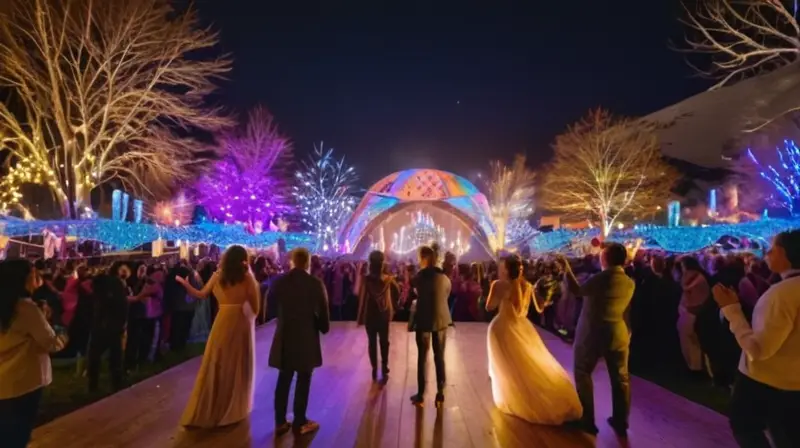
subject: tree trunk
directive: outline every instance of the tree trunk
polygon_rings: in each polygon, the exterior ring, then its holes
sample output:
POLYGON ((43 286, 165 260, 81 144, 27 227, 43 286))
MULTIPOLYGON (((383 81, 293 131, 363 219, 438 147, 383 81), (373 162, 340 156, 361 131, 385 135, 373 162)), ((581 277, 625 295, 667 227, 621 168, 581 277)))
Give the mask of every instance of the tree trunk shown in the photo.
POLYGON ((601 216, 601 227, 602 235, 604 238, 608 237, 611 232, 611 224, 612 224, 605 216, 601 216))

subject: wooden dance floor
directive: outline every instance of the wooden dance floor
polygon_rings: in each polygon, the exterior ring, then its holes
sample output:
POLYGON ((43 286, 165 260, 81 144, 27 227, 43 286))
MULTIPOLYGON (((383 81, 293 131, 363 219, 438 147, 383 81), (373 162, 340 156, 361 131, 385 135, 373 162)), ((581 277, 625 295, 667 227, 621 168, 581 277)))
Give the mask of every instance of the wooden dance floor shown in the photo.
MULTIPOLYGON (((105 399, 36 429, 32 446, 45 448, 128 447, 166 448, 175 447, 286 447, 295 446, 388 448, 393 447, 610 447, 625 446, 648 448, 666 447, 719 448, 735 446, 723 416, 638 378, 632 378, 632 411, 628 441, 618 440, 604 421, 610 413, 610 394, 607 375, 602 364, 594 375, 598 425, 601 431, 597 438, 555 427, 537 426, 500 413, 493 407, 487 370, 486 323, 461 323, 449 331, 446 355, 448 380, 445 407, 438 412, 433 406, 433 361, 429 362, 429 387, 426 407, 418 410, 408 402, 416 387, 416 347, 404 324, 393 324, 391 338, 391 377, 384 387, 372 384, 364 331, 350 322, 333 324, 331 332, 323 338, 324 366, 314 372, 308 416, 322 423, 318 434, 296 439, 290 434, 275 440, 273 432, 273 393, 277 372, 266 365, 275 324, 269 324, 257 331, 257 371, 254 412, 248 422, 214 430, 184 430, 177 424, 193 385, 200 359, 195 359, 105 399)), ((571 365, 571 347, 554 336, 541 332, 551 350, 566 367, 571 365)))

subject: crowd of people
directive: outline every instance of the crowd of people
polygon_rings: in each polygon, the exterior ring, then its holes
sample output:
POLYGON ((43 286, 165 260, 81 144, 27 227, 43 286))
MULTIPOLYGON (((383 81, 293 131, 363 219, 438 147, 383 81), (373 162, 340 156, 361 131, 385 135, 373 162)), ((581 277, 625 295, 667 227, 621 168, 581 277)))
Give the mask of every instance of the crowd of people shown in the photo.
MULTIPOLYGON (((168 257, 141 261, 118 261, 101 267, 76 260, 8 260, 0 263, 0 423, 4 439, 14 441, 8 446, 25 446, 36 419, 42 389, 51 382, 50 356, 86 359, 86 366, 78 366, 78 373, 87 377, 87 389, 97 390, 102 359, 107 358, 113 390, 125 387, 126 374, 160 357, 166 350, 183 351, 190 340, 206 340, 221 307, 209 285, 217 269, 217 259, 183 260, 168 257), (196 300, 207 295, 210 300, 196 300)), ((711 291, 718 285, 736 292, 748 322, 763 293, 782 279, 760 257, 749 253, 724 254, 713 251, 677 256, 649 250, 638 250, 624 269, 637 285, 626 317, 631 333, 630 361, 631 371, 683 371, 700 381, 728 389, 733 386, 742 349, 711 291)), ((312 256, 308 271, 325 286, 331 320, 360 320, 359 297, 370 278, 381 278, 374 290, 382 294, 388 286, 396 297, 391 314, 395 320, 407 321, 416 292, 412 284, 418 269, 414 262, 390 261, 382 263, 383 273, 370 272, 367 262, 312 256)), ((522 274, 534 287, 537 303, 529 309, 530 320, 570 341, 574 336, 583 300, 570 286, 562 258, 542 257, 523 261, 522 274)), ((459 264, 454 254, 446 253, 440 267, 452 284, 448 305, 456 326, 461 321, 490 321, 494 315, 484 309, 491 283, 499 277, 497 262, 459 264)), ((250 307, 255 321, 262 324, 275 316, 277 309, 268 292, 278 278, 290 269, 289 262, 258 255, 248 266, 257 284, 259 303, 250 307)), ((589 255, 569 261, 570 270, 582 282, 601 270, 597 255, 589 255)), ((370 335, 370 356, 376 378, 376 355, 379 330, 370 335)))

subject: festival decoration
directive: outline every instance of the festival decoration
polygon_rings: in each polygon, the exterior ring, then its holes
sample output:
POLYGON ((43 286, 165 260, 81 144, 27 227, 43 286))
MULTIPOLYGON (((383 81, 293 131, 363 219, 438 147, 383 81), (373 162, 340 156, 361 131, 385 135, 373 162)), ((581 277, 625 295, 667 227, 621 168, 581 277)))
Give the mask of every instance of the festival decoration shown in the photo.
POLYGON ((8 245, 10 239, 5 233, 5 229, 6 225, 4 222, 0 222, 0 260, 4 260, 6 257, 6 253, 8 245))
POLYGON ((506 237, 505 235, 506 246, 511 247, 516 247, 522 245, 526 245, 539 231, 531 225, 529 217, 520 217, 518 218, 511 218, 506 225, 506 237))
POLYGON ((151 257, 156 258, 160 257, 164 252, 164 239, 159 238, 152 242, 151 247, 151 257))
POLYGON ((385 177, 369 188, 351 217, 341 231, 342 244, 349 247, 348 252, 358 250, 359 243, 368 236, 391 214, 416 204, 430 205, 452 214, 473 230, 477 239, 489 254, 494 254, 497 246, 497 233, 486 198, 473 184, 463 177, 444 171, 428 169, 413 169, 397 172, 385 177))
POLYGON ((176 227, 162 227, 157 225, 100 219, 94 220, 52 221, 32 221, 14 220, 0 221, 6 223, 5 234, 11 238, 24 236, 41 234, 45 229, 56 228, 62 229, 68 240, 76 237, 82 240, 98 241, 116 250, 129 250, 137 248, 161 238, 166 241, 187 241, 191 244, 212 244, 223 247, 235 244, 256 248, 268 247, 283 239, 287 248, 304 247, 311 249, 315 247, 315 241, 312 236, 302 233, 264 232, 258 235, 253 235, 246 232, 244 226, 213 223, 176 227))
POLYGON ((42 232, 43 239, 44 253, 44 259, 51 259, 55 257, 57 253, 61 251, 61 244, 63 240, 58 237, 53 231, 46 227, 42 232))
POLYGON ((195 203, 189 199, 185 193, 181 191, 173 200, 158 202, 148 214, 150 218, 154 223, 165 226, 181 226, 191 224, 193 219, 193 215, 195 210, 195 203))
POLYGON ((517 243, 527 236, 527 228, 523 225, 533 212, 533 203, 535 173, 526 167, 526 158, 522 155, 517 155, 512 165, 508 166, 499 161, 491 162, 491 173, 486 185, 493 220, 497 231, 497 243, 501 249, 511 243, 517 243))
POLYGON ((717 204, 717 189, 709 189, 708 209, 708 213, 710 217, 714 217, 718 215, 717 204))
POLYGON ((143 209, 143 201, 136 198, 133 202, 134 222, 137 223, 141 223, 142 219, 143 209))
POLYGON ((357 200, 352 196, 357 175, 353 167, 346 163, 344 158, 334 159, 333 149, 325 150, 322 141, 304 164, 303 169, 296 173, 296 184, 294 188, 294 196, 299 208, 299 214, 306 231, 315 237, 319 251, 326 246, 332 251, 339 251, 338 229, 352 213, 357 200))
POLYGON ((122 199, 121 220, 124 221, 127 219, 129 204, 130 197, 127 193, 123 193, 122 199))
POLYGON ((681 212, 681 205, 679 201, 672 201, 668 203, 668 227, 676 227, 680 226, 681 212))
POLYGON ((250 113, 247 124, 240 130, 221 137, 224 154, 223 158, 215 163, 211 172, 201 178, 195 187, 196 196, 213 220, 225 223, 245 223, 259 220, 265 222, 294 211, 290 173, 292 162, 292 147, 288 138, 281 134, 272 115, 265 108, 256 108, 250 113))
POLYGON ((121 216, 122 216, 121 210, 122 208, 122 191, 117 189, 112 191, 112 215, 111 220, 122 220, 121 216))
POLYGON ((774 188, 774 192, 768 196, 773 205, 786 209, 793 216, 800 212, 800 148, 791 140, 785 140, 783 148, 777 148, 776 150, 779 161, 778 165, 771 165, 763 166, 756 157, 751 149, 746 150, 750 160, 758 167, 760 177, 765 180, 774 188))
POLYGON ((390 249, 393 253, 400 255, 405 255, 415 251, 422 245, 428 245, 434 243, 439 243, 458 256, 462 255, 469 250, 468 239, 463 238, 460 229, 452 237, 448 237, 444 228, 440 225, 436 223, 431 215, 418 210, 413 216, 409 226, 401 226, 399 232, 393 234, 390 249))
MULTIPOLYGON (((643 226, 620 232, 616 232, 605 240, 624 244, 632 240, 642 239, 646 247, 657 248, 670 253, 688 253, 702 250, 712 246, 726 236, 735 236, 741 240, 769 242, 777 233, 800 228, 800 219, 762 219, 762 220, 736 224, 721 224, 693 227, 675 227, 643 226)), ((533 253, 564 252, 576 241, 597 238, 602 234, 597 228, 584 230, 558 230, 537 235, 530 244, 533 253)))

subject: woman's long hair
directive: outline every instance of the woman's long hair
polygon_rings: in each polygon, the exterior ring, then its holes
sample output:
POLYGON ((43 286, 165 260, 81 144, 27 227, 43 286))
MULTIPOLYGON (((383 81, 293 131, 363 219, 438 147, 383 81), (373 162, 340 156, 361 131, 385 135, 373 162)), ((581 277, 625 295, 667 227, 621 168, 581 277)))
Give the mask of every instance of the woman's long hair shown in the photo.
POLYGON ((522 276, 523 263, 518 255, 510 255, 503 260, 504 265, 509 279, 512 285, 511 296, 511 302, 516 315, 521 316, 527 311, 526 302, 529 298, 530 292, 530 286, 527 281, 522 276))
POLYGON ((710 276, 700 263, 698 259, 692 256, 685 256, 680 258, 680 265, 683 273, 688 270, 691 271, 695 271, 701 274, 706 280, 710 285, 710 276))
POLYGON ((248 263, 249 255, 244 247, 237 245, 233 245, 228 248, 223 255, 220 264, 221 268, 220 285, 224 287, 231 286, 241 283, 245 279, 248 269, 248 263))
POLYGON ((372 277, 380 278, 384 273, 385 255, 380 251, 374 251, 369 254, 368 260, 369 262, 368 275, 372 277))
POLYGON ((0 333, 4 333, 8 331, 16 314, 17 305, 19 301, 30 296, 28 281, 34 266, 29 261, 22 259, 15 259, 0 262, 0 292, 0 333))

